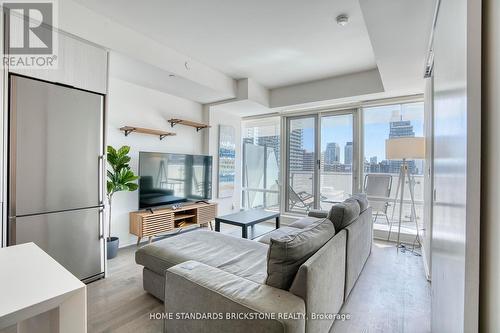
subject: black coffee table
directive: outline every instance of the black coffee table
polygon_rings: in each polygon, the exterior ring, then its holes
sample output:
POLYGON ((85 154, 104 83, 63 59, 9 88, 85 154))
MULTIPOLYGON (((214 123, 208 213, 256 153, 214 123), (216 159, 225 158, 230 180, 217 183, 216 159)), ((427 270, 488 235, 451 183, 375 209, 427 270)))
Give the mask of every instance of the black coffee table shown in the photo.
POLYGON ((220 223, 224 223, 242 227, 242 238, 248 238, 248 226, 254 226, 254 225, 274 218, 276 222, 276 229, 280 227, 280 214, 277 212, 270 212, 263 210, 248 210, 215 218, 215 231, 220 232, 220 223))

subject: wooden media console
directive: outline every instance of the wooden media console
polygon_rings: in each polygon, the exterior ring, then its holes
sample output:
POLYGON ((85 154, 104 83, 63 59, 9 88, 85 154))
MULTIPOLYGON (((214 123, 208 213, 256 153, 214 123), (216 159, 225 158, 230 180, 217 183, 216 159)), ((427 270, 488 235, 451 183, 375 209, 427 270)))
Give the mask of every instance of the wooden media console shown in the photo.
POLYGON ((143 237, 149 237, 149 242, 151 242, 153 236, 195 225, 201 226, 205 226, 213 221, 217 214, 217 203, 194 203, 192 204, 186 204, 176 209, 168 208, 159 208, 153 211, 145 210, 130 212, 130 233, 138 237, 137 246, 143 237))

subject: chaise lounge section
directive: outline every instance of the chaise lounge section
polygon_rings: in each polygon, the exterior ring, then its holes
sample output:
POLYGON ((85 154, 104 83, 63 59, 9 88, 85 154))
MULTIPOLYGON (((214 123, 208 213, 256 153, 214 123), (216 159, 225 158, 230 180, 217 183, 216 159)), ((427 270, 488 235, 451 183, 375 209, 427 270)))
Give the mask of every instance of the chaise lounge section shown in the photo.
POLYGON ((167 332, 234 332, 238 330, 248 332, 328 332, 335 319, 331 314, 338 313, 357 280, 371 251, 372 238, 371 210, 364 196, 357 196, 338 204, 328 212, 312 211, 309 216, 276 230, 257 241, 242 239, 210 231, 199 231, 189 232, 142 247, 136 253, 136 263, 143 265, 144 289, 165 302, 165 311, 170 314, 192 313, 222 315, 224 318, 180 318, 175 316, 165 321, 167 332), (327 318, 313 319, 318 314, 330 314, 327 318), (296 314, 296 316, 285 316, 281 314, 296 314), (252 321, 246 316, 255 316, 252 321))
POLYGON ((135 258, 137 263, 144 266, 143 273, 143 285, 144 289, 159 299, 163 301, 165 296, 165 272, 172 267, 190 260, 196 261, 258 283, 264 283, 266 279, 266 258, 268 246, 259 242, 228 236, 217 232, 201 230, 184 233, 171 238, 152 243, 143 247, 136 251, 135 258))

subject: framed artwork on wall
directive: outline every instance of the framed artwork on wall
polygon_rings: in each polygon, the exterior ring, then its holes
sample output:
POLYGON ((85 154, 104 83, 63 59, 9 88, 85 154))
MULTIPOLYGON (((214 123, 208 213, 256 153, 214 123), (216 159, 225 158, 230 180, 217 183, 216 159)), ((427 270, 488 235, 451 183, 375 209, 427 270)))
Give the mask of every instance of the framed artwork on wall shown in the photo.
POLYGON ((223 125, 219 125, 219 138, 218 161, 218 198, 225 198, 233 196, 235 185, 235 152, 236 146, 235 129, 233 126, 223 125))

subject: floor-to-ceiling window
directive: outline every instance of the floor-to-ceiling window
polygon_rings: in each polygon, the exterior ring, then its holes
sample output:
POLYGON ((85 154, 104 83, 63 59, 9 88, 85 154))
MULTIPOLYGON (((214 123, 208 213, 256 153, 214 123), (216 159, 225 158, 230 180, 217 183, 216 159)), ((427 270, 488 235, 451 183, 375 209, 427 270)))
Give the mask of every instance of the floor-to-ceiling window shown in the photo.
MULTIPOLYGON (((393 233, 397 228, 399 201, 395 201, 401 161, 385 159, 385 143, 388 138, 411 136, 423 136, 423 102, 412 102, 362 108, 362 123, 358 126, 361 109, 354 109, 335 111, 326 111, 305 115, 285 117, 283 123, 279 117, 273 117, 243 121, 242 129, 243 143, 243 157, 242 206, 247 209, 260 208, 279 210, 283 203, 284 212, 304 214, 311 209, 321 209, 328 210, 332 205, 349 197, 353 193, 364 190, 372 184, 367 181, 381 175, 390 180, 388 192, 370 196, 370 202, 375 211, 374 218, 376 230, 388 231, 392 222, 393 233), (287 148, 283 153, 284 161, 280 161, 280 147, 287 148), (282 123, 284 138, 280 137, 282 123), (283 181, 280 175, 282 169, 284 174, 283 181), (361 159, 360 151, 364 154, 361 159)), ((414 187, 417 221, 422 226, 423 210, 423 180, 424 162, 420 160, 409 160, 409 168, 414 180, 414 187)), ((403 208, 403 218, 402 233, 415 234, 417 229, 411 221, 410 193, 406 187, 403 208)))
POLYGON ((262 208, 279 211, 280 207, 280 143, 280 117, 270 117, 268 118, 243 121, 242 125, 243 151, 243 172, 242 205, 245 209, 262 208))
MULTIPOLYGON (((397 231, 397 224, 399 216, 399 198, 395 201, 400 169, 402 161, 386 159, 385 145, 387 139, 402 137, 416 137, 423 136, 424 124, 424 107, 423 102, 396 104, 363 108, 364 148, 364 159, 363 166, 364 176, 363 183, 367 192, 374 193, 369 197, 371 205, 374 210, 375 228, 379 230, 388 231, 392 227, 392 232, 397 231), (383 194, 385 185, 389 186, 387 194, 383 194)), ((410 173, 413 177, 410 182, 405 182, 405 192, 403 206, 403 214, 402 233, 416 234, 417 228, 412 218, 411 209, 411 199, 408 184, 414 188, 414 199, 419 230, 422 226, 423 211, 424 165, 424 160, 409 160, 408 165, 410 173)))

